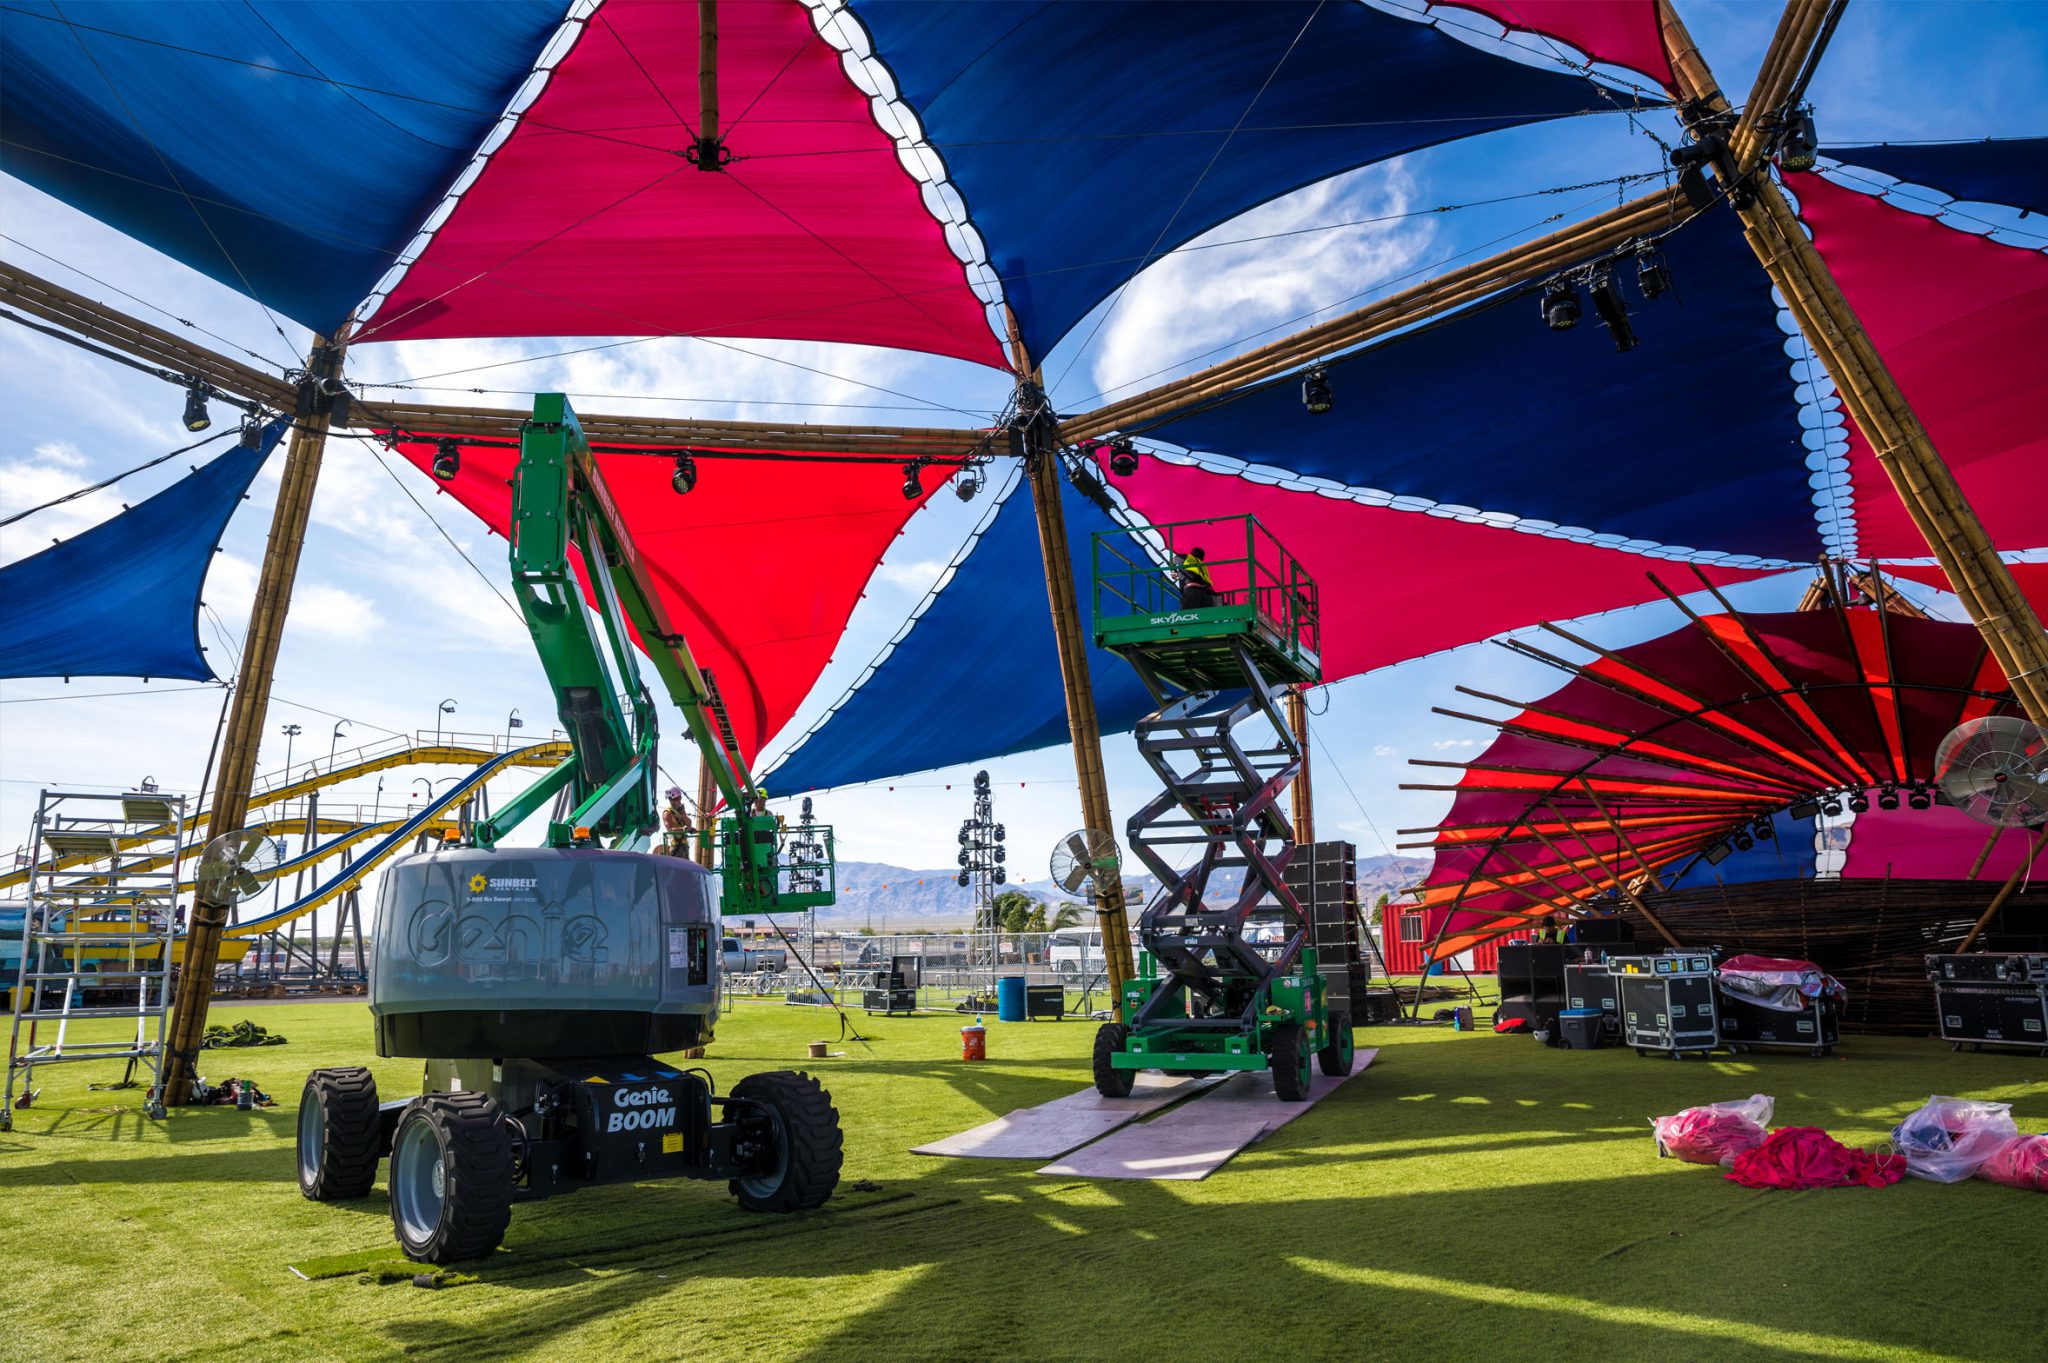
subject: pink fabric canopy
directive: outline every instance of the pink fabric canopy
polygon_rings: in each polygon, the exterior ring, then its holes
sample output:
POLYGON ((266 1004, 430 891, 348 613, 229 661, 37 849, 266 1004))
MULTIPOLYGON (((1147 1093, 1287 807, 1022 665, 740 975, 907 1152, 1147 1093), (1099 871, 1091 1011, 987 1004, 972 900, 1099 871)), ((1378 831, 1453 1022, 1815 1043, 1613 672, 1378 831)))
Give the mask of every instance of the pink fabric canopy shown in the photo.
POLYGON ((682 158, 699 116, 697 5, 649 0, 605 0, 527 112, 357 339, 394 340, 432 337, 693 335, 800 338, 901 348, 1003 365, 1000 347, 943 233, 832 47, 816 34, 807 8, 793 0, 724 5, 719 8, 719 94, 724 142, 736 158, 722 174, 703 173, 682 158))
MULTIPOLYGON (((714 674, 741 750, 749 760, 795 711, 828 661, 884 550, 942 480, 928 475, 925 497, 904 499, 901 472, 892 465, 807 464, 798 478, 784 466, 703 458, 696 490, 679 497, 670 487, 672 460, 659 456, 599 454, 598 459, 671 617, 687 636, 698 664, 714 674)), ((519 452, 510 445, 466 445, 457 477, 442 486, 501 537, 508 531, 511 475, 519 452)), ((408 460, 426 472, 436 454, 433 444, 418 440, 398 446, 408 460)))
MULTIPOLYGON (((2021 592, 2044 620, 2048 622, 2048 563, 2008 564, 2021 592)), ((1937 566, 1899 566, 1884 564, 1884 571, 1890 575, 1906 578, 1945 591, 1953 591, 1945 572, 1937 566)))
MULTIPOLYGON (((1542 620, 1572 618, 1661 599, 1645 573, 1656 570, 1672 581, 1687 569, 1625 551, 1291 490, 1159 459, 1144 459, 1135 475, 1117 482, 1134 508, 1155 524, 1248 513, 1256 517, 1322 586, 1324 674, 1333 680, 1467 643, 1542 620)), ((1746 581, 1766 574, 1751 570, 1708 569, 1716 584, 1746 581)))
POLYGON ((1573 45, 1594 59, 1647 74, 1668 89, 1676 89, 1676 81, 1663 40, 1655 0, 1432 0, 1433 7, 1470 9, 1487 15, 1508 28, 1544 35, 1573 45))
MULTIPOLYGON (((1997 547, 2012 550, 2048 545, 2048 421, 2048 363, 2043 360, 2043 338, 2048 336, 2048 256, 1974 236, 1813 174, 1789 175, 1817 247, 1997 547)), ((1863 434, 1850 422, 1849 456, 1860 551, 1867 556, 1923 557, 1928 551, 1863 434)))
MULTIPOLYGON (((1921 812, 1905 808, 1885 812, 1875 806, 1855 818, 1842 873, 1846 878, 1971 879, 1999 884, 2017 869, 2037 834, 2020 828, 1996 830, 1949 806, 1938 806, 1921 812), (1987 858, 1984 848, 1997 835, 1987 858)), ((2031 875, 2048 875, 2048 846, 2035 854, 2031 875)))

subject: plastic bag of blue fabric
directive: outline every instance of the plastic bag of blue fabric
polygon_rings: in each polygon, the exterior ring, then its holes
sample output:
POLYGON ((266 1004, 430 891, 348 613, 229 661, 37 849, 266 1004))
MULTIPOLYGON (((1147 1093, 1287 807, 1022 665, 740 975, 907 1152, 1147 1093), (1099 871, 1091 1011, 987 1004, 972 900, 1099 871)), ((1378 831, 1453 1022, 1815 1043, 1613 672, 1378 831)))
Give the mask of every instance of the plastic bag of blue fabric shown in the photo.
POLYGON ((2007 1142, 2019 1134, 2008 1103, 1935 1096, 1893 1129, 1892 1145, 1906 1158, 1908 1172, 1917 1177, 1951 1184, 1969 1178, 2007 1142))

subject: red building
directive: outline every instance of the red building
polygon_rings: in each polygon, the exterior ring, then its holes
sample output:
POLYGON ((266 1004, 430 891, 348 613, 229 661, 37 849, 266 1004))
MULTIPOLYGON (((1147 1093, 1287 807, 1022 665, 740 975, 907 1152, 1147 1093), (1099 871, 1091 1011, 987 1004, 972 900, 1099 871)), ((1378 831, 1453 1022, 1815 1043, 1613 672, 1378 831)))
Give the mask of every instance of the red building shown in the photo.
MULTIPOLYGON (((1451 911, 1448 907, 1422 908, 1415 905, 1390 902, 1381 907, 1380 940, 1389 971, 1395 975, 1421 975, 1424 970, 1424 952, 1451 911)), ((1455 964, 1469 973, 1490 974, 1497 970, 1499 940, 1487 940, 1460 954, 1455 964)))

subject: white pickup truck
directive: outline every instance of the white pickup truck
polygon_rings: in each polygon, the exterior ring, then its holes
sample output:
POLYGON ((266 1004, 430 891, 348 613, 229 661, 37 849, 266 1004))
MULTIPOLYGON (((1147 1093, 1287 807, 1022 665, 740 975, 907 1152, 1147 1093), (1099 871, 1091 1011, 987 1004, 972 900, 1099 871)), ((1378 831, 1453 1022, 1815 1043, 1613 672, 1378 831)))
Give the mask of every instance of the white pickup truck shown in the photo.
POLYGON ((743 946, 739 939, 729 936, 722 939, 722 964, 724 972, 738 974, 782 972, 787 969, 787 952, 781 947, 750 948, 743 946))

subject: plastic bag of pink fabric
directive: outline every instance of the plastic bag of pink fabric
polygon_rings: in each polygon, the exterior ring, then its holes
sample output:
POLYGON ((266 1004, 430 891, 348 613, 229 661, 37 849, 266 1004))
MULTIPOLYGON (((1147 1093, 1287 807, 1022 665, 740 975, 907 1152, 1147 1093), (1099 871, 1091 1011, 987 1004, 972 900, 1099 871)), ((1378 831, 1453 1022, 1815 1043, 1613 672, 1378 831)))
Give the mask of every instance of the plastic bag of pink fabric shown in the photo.
POLYGON ((1898 1182, 1906 1172, 1903 1156, 1881 1155, 1844 1146, 1818 1127, 1787 1127, 1774 1131, 1761 1147, 1740 1154, 1724 1177, 1750 1188, 1790 1190, 1854 1187, 1881 1188, 1898 1182))
POLYGON ((1689 1108, 1670 1116, 1651 1119, 1660 1155, 1690 1162, 1731 1166, 1737 1156, 1764 1143, 1775 1104, 1770 1096, 1758 1094, 1747 1099, 1689 1108))
POLYGON ((1909 1173, 1921 1178, 1948 1183, 1969 1179, 2001 1146, 2019 1134, 2008 1103, 1935 1096, 1893 1130, 1891 1143, 1906 1159, 1909 1173))
POLYGON ((2017 1188, 2048 1192, 2048 1134, 2023 1134, 2011 1138, 1999 1145, 1978 1169, 1976 1177, 2017 1188))

